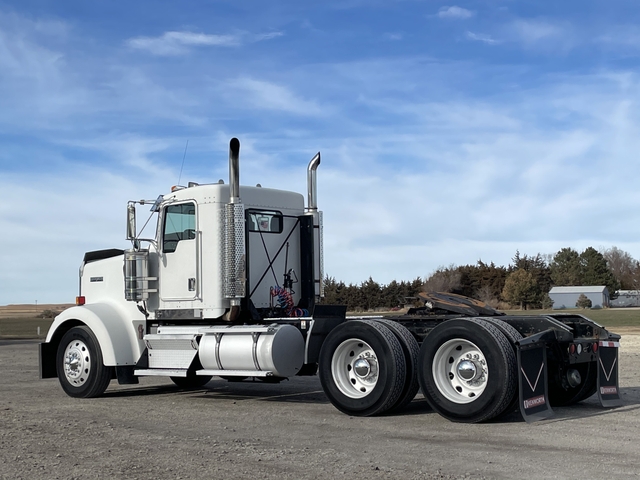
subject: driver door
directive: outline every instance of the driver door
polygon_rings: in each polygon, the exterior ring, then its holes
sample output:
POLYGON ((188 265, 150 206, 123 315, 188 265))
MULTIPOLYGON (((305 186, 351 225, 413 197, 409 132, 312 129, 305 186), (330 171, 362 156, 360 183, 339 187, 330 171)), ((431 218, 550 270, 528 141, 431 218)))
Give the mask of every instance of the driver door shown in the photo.
POLYGON ((159 285, 160 301, 167 302, 193 300, 199 297, 198 260, 198 248, 197 213, 196 204, 192 202, 167 205, 164 212, 162 236, 160 248, 162 254, 159 269, 159 285))

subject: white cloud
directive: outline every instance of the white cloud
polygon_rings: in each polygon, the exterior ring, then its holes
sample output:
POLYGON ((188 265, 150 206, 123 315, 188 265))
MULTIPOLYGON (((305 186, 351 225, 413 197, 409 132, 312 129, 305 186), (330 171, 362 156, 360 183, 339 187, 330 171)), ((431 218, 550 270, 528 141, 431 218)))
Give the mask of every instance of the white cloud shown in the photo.
POLYGON ((501 42, 499 42, 499 41, 486 34, 477 34, 473 32, 467 30, 466 34, 467 38, 474 41, 478 41, 491 45, 495 45, 501 42))
POLYGON ((255 79, 247 77, 241 77, 228 84, 228 88, 241 92, 243 105, 245 107, 279 111, 298 115, 309 116, 315 116, 320 115, 324 112, 317 103, 311 100, 307 100, 300 97, 293 92, 287 87, 270 82, 255 79))
POLYGON ((280 37, 284 36, 284 33, 280 31, 273 31, 275 32, 271 32, 263 34, 255 34, 254 37, 254 41, 260 41, 269 40, 280 37))
POLYGON ((398 41, 403 39, 403 35, 399 33, 385 33, 384 36, 385 39, 392 41, 398 41))
POLYGON ((513 22, 512 27, 522 40, 528 43, 532 43, 552 37, 557 37, 563 33, 563 29, 553 23, 541 20, 520 19, 513 22))
POLYGON ((466 19, 472 17, 474 14, 474 12, 458 6, 444 6, 439 9, 437 16, 441 18, 456 19, 466 19))
POLYGON ((170 56, 181 55, 189 52, 194 47, 236 47, 248 42, 257 42, 269 40, 283 36, 284 32, 276 31, 260 34, 249 34, 245 32, 241 32, 231 35, 222 35, 198 33, 187 31, 168 31, 157 37, 148 37, 144 36, 127 39, 126 44, 132 48, 147 51, 155 55, 162 56, 170 56))
POLYGON ((218 35, 197 33, 186 31, 170 31, 165 33, 158 37, 138 37, 127 40, 127 45, 133 48, 147 51, 155 55, 179 55, 188 52, 188 47, 209 46, 222 46, 226 47, 237 46, 240 44, 240 37, 236 35, 218 35))

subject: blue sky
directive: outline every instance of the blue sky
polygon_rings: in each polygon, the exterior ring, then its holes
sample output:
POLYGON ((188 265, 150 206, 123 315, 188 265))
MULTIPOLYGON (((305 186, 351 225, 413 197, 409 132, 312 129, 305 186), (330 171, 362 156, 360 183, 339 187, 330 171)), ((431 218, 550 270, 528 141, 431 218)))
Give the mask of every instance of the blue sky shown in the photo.
POLYGON ((562 248, 619 247, 640 259, 640 78, 640 5, 635 1, 472 1, 466 2, 345 0, 336 2, 258 1, 38 1, 0 2, 0 178, 4 195, 0 205, 0 304, 74 301, 79 267, 84 251, 124 247, 126 200, 156 197, 178 181, 186 141, 189 145, 181 180, 205 183, 227 178, 227 143, 233 135, 241 139, 241 182, 306 192, 305 168, 310 158, 320 149, 319 204, 325 219, 325 269, 330 276, 357 284, 371 276, 381 283, 427 276, 439 266, 483 261, 507 265, 514 253, 553 253, 562 248))

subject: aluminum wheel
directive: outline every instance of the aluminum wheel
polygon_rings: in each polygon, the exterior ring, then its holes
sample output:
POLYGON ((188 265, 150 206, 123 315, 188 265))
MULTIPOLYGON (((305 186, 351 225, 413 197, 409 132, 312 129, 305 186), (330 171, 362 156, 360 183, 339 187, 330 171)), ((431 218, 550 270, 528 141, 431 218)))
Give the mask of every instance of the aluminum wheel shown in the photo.
POLYGON ((72 386, 79 387, 85 384, 89 377, 91 370, 91 357, 90 352, 86 344, 80 340, 74 340, 67 345, 64 354, 64 374, 67 380, 72 386))
POLYGON ((487 361, 482 351, 471 341, 464 339, 452 339, 441 345, 436 352, 433 361, 432 372, 435 385, 443 396, 450 401, 459 404, 466 404, 475 401, 484 391, 487 385, 488 377, 487 361))
POLYGON ((375 352, 369 344, 359 339, 348 339, 341 343, 334 352, 331 362, 331 371, 337 388, 347 397, 356 399, 365 397, 373 390, 376 385, 378 380, 379 368, 378 360, 375 352))

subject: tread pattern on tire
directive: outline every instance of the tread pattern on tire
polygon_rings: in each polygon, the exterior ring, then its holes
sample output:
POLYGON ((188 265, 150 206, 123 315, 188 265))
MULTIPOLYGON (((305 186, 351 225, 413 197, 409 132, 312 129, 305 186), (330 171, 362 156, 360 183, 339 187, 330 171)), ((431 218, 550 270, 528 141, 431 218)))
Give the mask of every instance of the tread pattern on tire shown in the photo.
POLYGON ((517 362, 517 358, 510 342, 500 329, 493 324, 483 319, 472 319, 472 321, 481 325, 497 340, 507 362, 510 373, 505 380, 507 387, 505 394, 502 399, 488 415, 480 421, 485 421, 500 415, 507 410, 518 390, 517 362))
POLYGON ((331 331, 325 340, 320 353, 318 372, 323 389, 328 398, 337 409, 349 415, 360 416, 370 416, 383 414, 395 405, 402 394, 406 376, 405 356, 400 342, 394 333, 384 325, 373 320, 358 319, 345 322, 331 331), (384 370, 387 374, 386 378, 378 377, 378 383, 371 394, 356 401, 345 396, 337 386, 331 370, 333 361, 334 349, 345 340, 356 338, 369 343, 375 338, 378 347, 383 348, 384 352, 376 351, 379 362, 384 362, 384 370))
POLYGON ((397 402, 386 413, 391 413, 400 411, 408 405, 415 397, 419 389, 418 375, 420 347, 417 341, 406 327, 397 322, 386 319, 379 319, 378 322, 383 324, 395 334, 402 343, 406 349, 405 355, 406 371, 406 377, 402 392, 397 402))
MULTIPOLYGON (((516 363, 517 361, 517 347, 516 343, 523 338, 523 337, 517 329, 508 323, 498 318, 486 317, 481 317, 480 319, 490 323, 497 327, 502 332, 512 345, 514 352, 516 355, 516 363)), ((495 417, 501 417, 511 413, 517 409, 519 400, 519 394, 517 382, 516 383, 516 389, 513 395, 513 397, 506 409, 495 417)))
MULTIPOLYGON (((513 347, 502 331, 493 324, 480 318, 460 318, 445 322, 434 329, 440 332, 446 332, 449 322, 458 322, 457 329, 463 326, 460 322, 469 322, 477 325, 485 332, 490 343, 497 345, 498 349, 492 349, 490 354, 499 356, 499 362, 505 369, 505 378, 499 379, 504 388, 500 388, 501 396, 492 403, 485 406, 484 410, 471 412, 467 415, 448 412, 438 399, 441 395, 438 391, 437 386, 433 385, 434 391, 438 393, 436 398, 431 397, 428 384, 432 381, 430 373, 423 371, 420 375, 420 384, 427 400, 434 409, 450 420, 472 423, 477 423, 487 421, 498 416, 508 408, 518 387, 517 360, 513 347)), ((432 346, 429 341, 431 337, 427 336, 421 348, 420 367, 430 369, 431 365, 425 366, 423 362, 432 356, 430 349, 432 346)), ((462 337, 471 340, 469 337, 462 337)), ((484 352, 486 356, 489 352, 484 352)))
POLYGON ((379 415, 386 412, 394 406, 400 397, 404 387, 406 376, 406 367, 404 359, 404 354, 400 342, 389 328, 373 320, 362 320, 362 322, 372 326, 384 337, 391 347, 394 354, 395 365, 390 366, 396 370, 395 382, 389 393, 385 402, 376 412, 370 415, 379 415))

